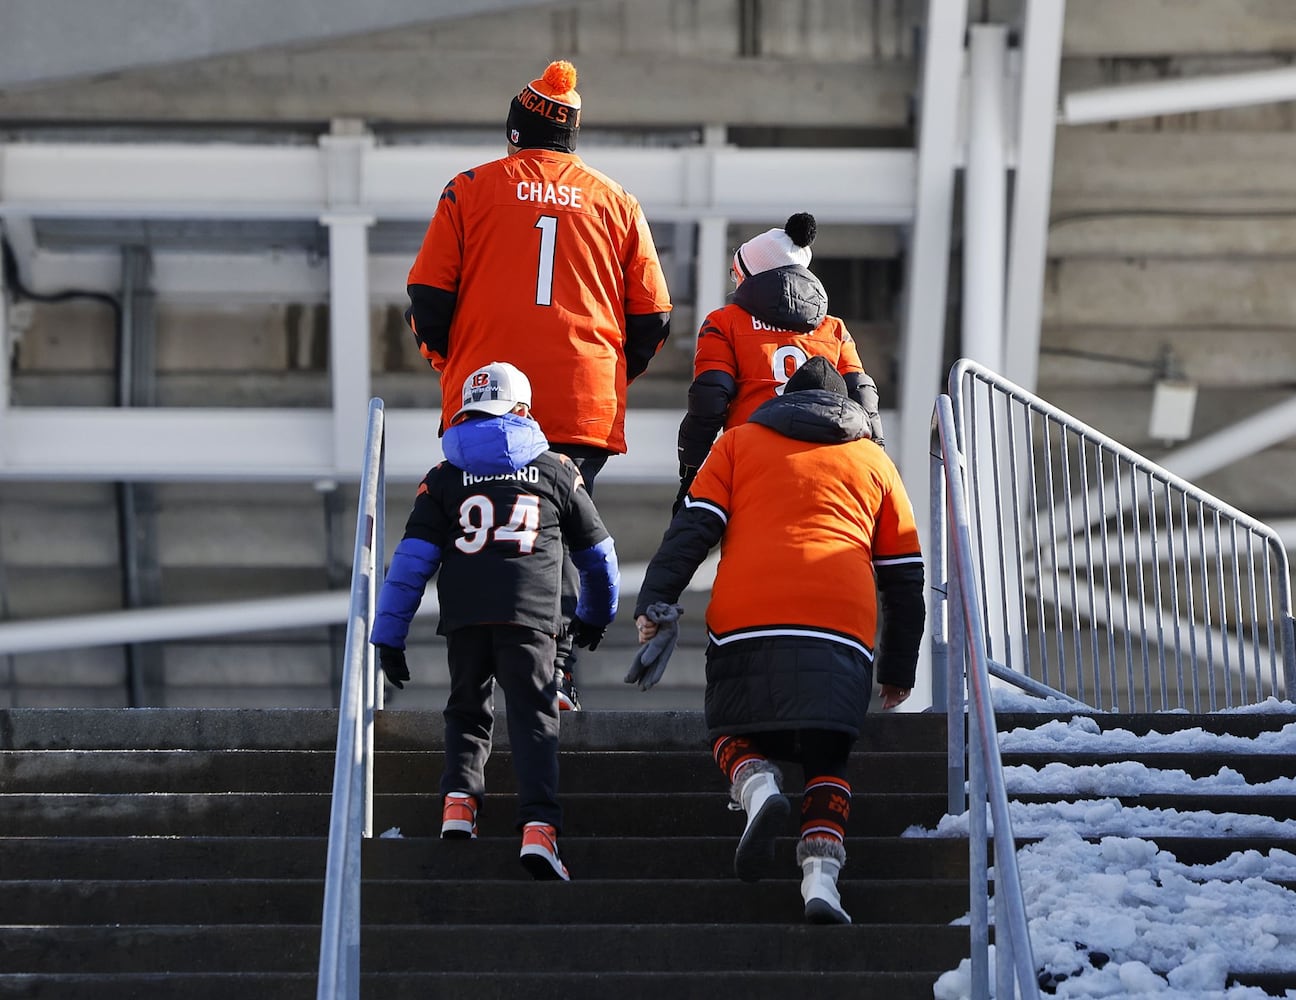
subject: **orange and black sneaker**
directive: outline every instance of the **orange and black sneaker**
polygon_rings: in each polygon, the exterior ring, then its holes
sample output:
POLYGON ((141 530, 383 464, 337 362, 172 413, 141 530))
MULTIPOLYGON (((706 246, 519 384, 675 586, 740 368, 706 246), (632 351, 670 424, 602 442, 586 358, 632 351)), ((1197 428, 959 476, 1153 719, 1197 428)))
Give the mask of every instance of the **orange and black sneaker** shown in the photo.
POLYGON ((477 798, 467 793, 452 792, 445 796, 443 804, 443 818, 441 832, 441 839, 476 839, 478 835, 476 818, 478 807, 477 798))
POLYGON ((559 711, 581 711, 581 704, 571 671, 559 670, 558 682, 557 701, 559 711))
POLYGON ((539 822, 529 822, 524 826, 519 860, 535 880, 570 880, 569 872, 559 857, 556 842, 556 830, 553 826, 539 822))

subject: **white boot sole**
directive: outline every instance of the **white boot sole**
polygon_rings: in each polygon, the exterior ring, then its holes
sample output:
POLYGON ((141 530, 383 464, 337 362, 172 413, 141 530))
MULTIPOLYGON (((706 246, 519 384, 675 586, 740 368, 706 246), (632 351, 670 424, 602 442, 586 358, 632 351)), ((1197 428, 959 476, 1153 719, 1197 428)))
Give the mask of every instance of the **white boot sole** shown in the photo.
POLYGON ((772 795, 764 802, 745 830, 739 842, 735 855, 734 870, 740 880, 748 882, 760 881, 773 868, 775 840, 790 814, 790 806, 785 796, 780 793, 772 795))
POLYGON ((844 910, 836 907, 828 900, 816 897, 807 901, 805 905, 805 915, 808 922, 812 924, 825 925, 845 925, 851 923, 851 918, 844 910))

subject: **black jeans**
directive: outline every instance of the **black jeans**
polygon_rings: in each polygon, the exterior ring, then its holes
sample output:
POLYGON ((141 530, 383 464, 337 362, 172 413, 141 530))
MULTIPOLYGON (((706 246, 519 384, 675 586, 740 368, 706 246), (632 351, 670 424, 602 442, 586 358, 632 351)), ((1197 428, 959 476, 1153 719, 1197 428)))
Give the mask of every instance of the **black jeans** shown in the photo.
POLYGON ((558 800, 558 717, 554 663, 555 638, 533 629, 514 625, 480 625, 453 630, 446 636, 451 689, 443 715, 445 722, 445 764, 440 786, 443 796, 450 792, 468 792, 484 804, 485 782, 484 768, 492 747, 494 687, 497 681, 506 697, 506 718, 517 785, 517 829, 531 821, 544 822, 561 830, 562 816, 558 800))
MULTIPOLYGON (((569 457, 581 473, 587 491, 593 499, 595 479, 611 455, 608 451, 591 446, 556 443, 551 443, 550 450, 569 457)), ((564 621, 569 621, 575 612, 579 593, 579 575, 564 546, 563 575, 561 597, 561 610, 564 621)), ((555 661, 558 670, 572 672, 576 657, 571 637, 564 635, 558 639, 555 661)))

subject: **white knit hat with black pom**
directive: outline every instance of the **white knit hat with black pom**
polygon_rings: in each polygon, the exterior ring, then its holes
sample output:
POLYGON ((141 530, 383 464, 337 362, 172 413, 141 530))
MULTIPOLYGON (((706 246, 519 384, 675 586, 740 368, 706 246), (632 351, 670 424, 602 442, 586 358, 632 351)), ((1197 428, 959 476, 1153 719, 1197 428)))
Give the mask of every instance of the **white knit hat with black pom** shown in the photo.
POLYGON ((808 267, 812 254, 810 249, 817 232, 814 216, 809 213, 796 213, 790 217, 784 227, 770 229, 754 237, 741 245, 735 253, 733 262, 736 272, 745 278, 761 272, 787 266, 797 265, 808 267))

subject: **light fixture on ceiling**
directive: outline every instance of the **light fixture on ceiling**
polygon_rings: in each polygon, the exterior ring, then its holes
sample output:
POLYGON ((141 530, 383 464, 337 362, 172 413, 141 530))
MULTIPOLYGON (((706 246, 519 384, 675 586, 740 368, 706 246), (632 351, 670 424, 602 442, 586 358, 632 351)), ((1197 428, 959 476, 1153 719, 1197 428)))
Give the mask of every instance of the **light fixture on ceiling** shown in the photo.
POLYGON ((1149 433, 1152 438, 1169 444, 1187 439, 1191 436, 1197 394, 1197 384, 1186 378, 1176 357, 1170 347, 1166 346, 1163 350, 1161 358, 1161 371, 1154 385, 1153 398, 1149 422, 1149 433))
POLYGON ((1041 347, 1041 353, 1064 355, 1085 360, 1135 367, 1156 372, 1149 423, 1149 436, 1167 446, 1191 437, 1197 393, 1197 384, 1186 377, 1178 357, 1169 345, 1164 345, 1158 360, 1141 360, 1069 348, 1041 347))

